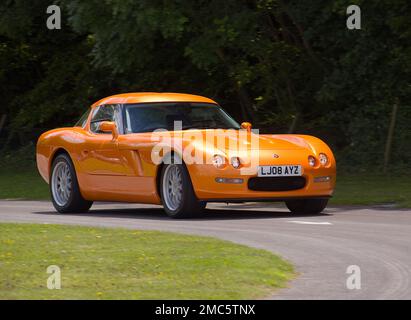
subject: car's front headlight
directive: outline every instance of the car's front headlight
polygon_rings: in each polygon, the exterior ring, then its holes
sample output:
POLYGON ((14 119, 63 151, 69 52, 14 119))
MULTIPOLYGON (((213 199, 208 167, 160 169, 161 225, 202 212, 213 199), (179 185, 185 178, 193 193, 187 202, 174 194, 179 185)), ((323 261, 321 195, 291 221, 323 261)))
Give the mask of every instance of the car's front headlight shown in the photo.
POLYGON ((231 160, 231 165, 234 166, 232 167, 236 169, 240 167, 241 163, 239 157, 232 157, 231 160))
POLYGON ((328 159, 327 155, 323 153, 320 153, 319 156, 319 160, 322 166, 326 166, 327 165, 329 160, 328 159))
POLYGON ((311 167, 314 167, 316 164, 316 160, 314 156, 309 156, 308 158, 308 162, 311 167))
POLYGON ((214 155, 212 161, 213 165, 217 168, 223 168, 225 166, 226 162, 226 160, 224 156, 220 155, 214 155))

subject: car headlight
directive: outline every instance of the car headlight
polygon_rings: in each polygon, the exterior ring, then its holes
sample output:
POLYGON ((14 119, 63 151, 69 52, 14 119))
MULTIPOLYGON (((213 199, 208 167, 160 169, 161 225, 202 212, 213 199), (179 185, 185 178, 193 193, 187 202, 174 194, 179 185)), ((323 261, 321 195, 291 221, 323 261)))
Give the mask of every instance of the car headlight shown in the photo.
POLYGON ((316 160, 314 156, 309 156, 308 158, 308 162, 311 167, 314 167, 316 164, 316 160))
POLYGON ((212 161, 213 165, 217 168, 222 168, 224 167, 226 162, 225 157, 224 157, 220 155, 214 155, 212 161))
POLYGON ((326 154, 322 153, 320 153, 319 156, 319 160, 322 166, 324 166, 328 164, 328 158, 326 154))
POLYGON ((232 157, 231 160, 231 165, 236 169, 240 167, 241 163, 239 158, 237 157, 232 157))

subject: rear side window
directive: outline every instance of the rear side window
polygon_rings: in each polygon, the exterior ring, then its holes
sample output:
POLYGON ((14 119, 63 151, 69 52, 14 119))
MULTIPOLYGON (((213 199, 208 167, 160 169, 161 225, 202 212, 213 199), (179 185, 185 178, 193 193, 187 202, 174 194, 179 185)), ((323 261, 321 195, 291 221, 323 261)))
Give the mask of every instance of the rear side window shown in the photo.
POLYGON ((90 130, 95 133, 103 133, 98 130, 98 129, 101 122, 106 121, 115 122, 119 128, 119 116, 118 111, 119 113, 118 105, 104 105, 96 108, 93 113, 90 123, 90 130))

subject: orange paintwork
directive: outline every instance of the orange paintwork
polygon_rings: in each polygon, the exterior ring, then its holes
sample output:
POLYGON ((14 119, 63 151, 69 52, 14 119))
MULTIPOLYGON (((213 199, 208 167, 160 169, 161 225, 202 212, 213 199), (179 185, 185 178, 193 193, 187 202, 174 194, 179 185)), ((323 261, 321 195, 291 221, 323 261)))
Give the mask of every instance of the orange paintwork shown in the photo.
POLYGON ((144 93, 130 93, 120 94, 101 99, 92 105, 92 108, 98 106, 108 104, 131 104, 142 103, 165 102, 192 102, 209 103, 216 104, 216 102, 208 98, 200 96, 188 94, 172 93, 153 93, 148 92, 144 93))
MULTIPOLYGON (((117 201, 161 204, 158 191, 157 178, 159 174, 159 166, 152 161, 151 152, 157 142, 153 141, 151 133, 120 134, 116 137, 111 134, 96 134, 91 132, 89 126, 91 112, 85 128, 77 127, 55 129, 40 135, 37 146, 37 163, 39 172, 46 182, 49 182, 51 164, 56 154, 63 151, 69 154, 74 164, 80 188, 83 198, 94 201, 117 201)), ((316 137, 304 135, 259 135, 259 165, 299 164, 303 166, 303 174, 308 182, 303 189, 277 192, 248 190, 247 179, 257 175, 239 176, 239 170, 228 165, 221 169, 216 168, 211 164, 186 164, 197 198, 202 200, 299 198, 313 196, 332 196, 336 179, 336 166, 332 151, 326 144, 316 137), (318 158, 319 153, 324 153, 330 158, 327 166, 309 167, 307 159, 310 154, 318 158), (232 178, 244 178, 244 184, 225 184, 216 182, 215 177, 232 178), (314 183, 314 177, 331 176, 330 182, 314 183), (279 158, 273 158, 273 153, 277 154, 279 158)), ((107 104, 143 103, 154 102, 196 102, 217 104, 213 100, 195 95, 167 93, 132 93, 113 96, 101 100, 92 105, 91 108, 107 104)), ((191 146, 194 152, 198 146, 192 144, 190 134, 205 134, 206 130, 171 132, 171 143, 176 136, 181 137, 184 133, 182 151, 191 146)), ((208 152, 207 145, 201 148, 207 157, 214 156, 208 152)), ((238 144, 244 142, 237 136, 233 138, 238 144)), ((228 144, 224 152, 231 153, 228 144)), ((244 156, 238 152, 240 159, 244 156)), ((255 152, 251 152, 251 156, 255 156, 255 152)))

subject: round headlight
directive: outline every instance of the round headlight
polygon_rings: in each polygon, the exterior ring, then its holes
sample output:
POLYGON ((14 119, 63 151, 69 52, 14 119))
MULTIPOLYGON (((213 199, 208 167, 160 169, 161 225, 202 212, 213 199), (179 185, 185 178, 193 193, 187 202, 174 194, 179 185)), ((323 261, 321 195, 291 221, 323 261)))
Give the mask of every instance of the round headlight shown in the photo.
POLYGON ((231 160, 231 164, 234 168, 238 169, 236 168, 239 168, 241 163, 240 164, 240 159, 237 157, 232 157, 231 160))
POLYGON ((224 167, 225 163, 225 158, 223 156, 219 155, 214 155, 213 159, 212 160, 213 165, 217 168, 221 168, 224 167))
POLYGON ((316 161, 315 157, 311 156, 308 157, 308 162, 311 167, 314 167, 316 165, 316 161))
POLYGON ((320 153, 319 156, 319 160, 322 166, 324 166, 328 164, 328 158, 326 154, 322 153, 320 153))

